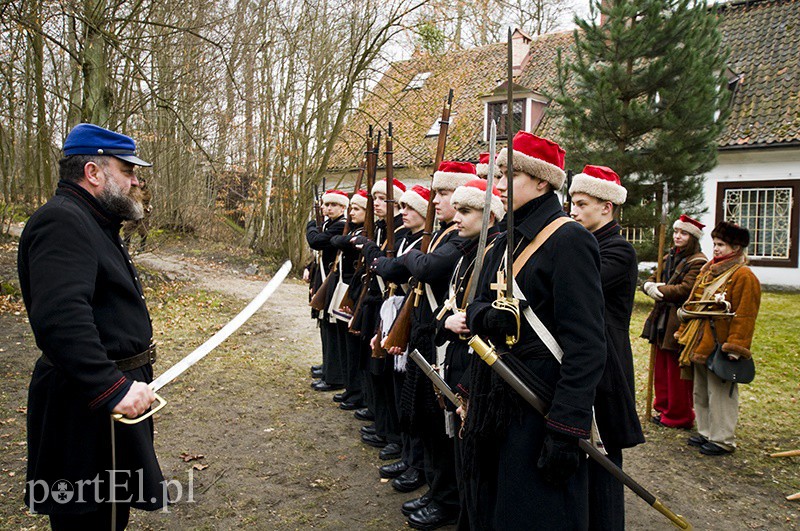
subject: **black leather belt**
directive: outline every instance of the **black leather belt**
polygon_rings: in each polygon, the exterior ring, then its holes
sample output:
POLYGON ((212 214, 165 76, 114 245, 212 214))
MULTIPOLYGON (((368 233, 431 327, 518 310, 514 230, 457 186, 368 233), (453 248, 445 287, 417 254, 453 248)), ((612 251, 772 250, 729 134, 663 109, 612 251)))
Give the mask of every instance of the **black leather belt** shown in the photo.
MULTIPOLYGON (((121 372, 129 371, 146 365, 155 363, 157 357, 155 344, 151 344, 148 349, 140 353, 130 357, 117 360, 113 360, 121 372)), ((44 364, 50 366, 54 365, 50 359, 45 354, 41 354, 41 359, 44 364)))

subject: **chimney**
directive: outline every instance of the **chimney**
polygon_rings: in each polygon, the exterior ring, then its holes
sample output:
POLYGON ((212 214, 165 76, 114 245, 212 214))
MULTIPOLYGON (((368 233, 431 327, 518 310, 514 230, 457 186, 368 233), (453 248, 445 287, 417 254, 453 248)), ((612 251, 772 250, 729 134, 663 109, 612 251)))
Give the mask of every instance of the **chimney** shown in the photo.
POLYGON ((531 38, 520 30, 516 28, 512 36, 512 49, 513 73, 515 76, 520 74, 528 56, 530 49, 531 38))

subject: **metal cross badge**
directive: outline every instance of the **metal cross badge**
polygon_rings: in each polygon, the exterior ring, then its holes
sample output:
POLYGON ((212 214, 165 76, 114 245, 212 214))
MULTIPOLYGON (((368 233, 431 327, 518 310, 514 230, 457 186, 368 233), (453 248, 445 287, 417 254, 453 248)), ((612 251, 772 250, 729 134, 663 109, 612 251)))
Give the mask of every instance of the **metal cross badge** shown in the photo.
POLYGON ((497 272, 496 282, 490 284, 490 289, 497 291, 497 300, 505 298, 506 286, 505 272, 500 268, 497 272))

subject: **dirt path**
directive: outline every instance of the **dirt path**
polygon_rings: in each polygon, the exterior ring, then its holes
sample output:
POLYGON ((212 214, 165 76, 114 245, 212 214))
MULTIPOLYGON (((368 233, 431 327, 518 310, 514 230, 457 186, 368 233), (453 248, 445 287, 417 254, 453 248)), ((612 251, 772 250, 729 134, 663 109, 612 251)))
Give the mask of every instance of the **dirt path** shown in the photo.
MULTIPOLYGON (((798 507, 785 501, 781 492, 764 484, 759 477, 731 477, 728 470, 742 465, 735 456, 716 459, 698 459, 695 452, 685 445, 686 433, 649 427, 645 429, 657 436, 657 440, 626 452, 626 470, 671 508, 689 518, 698 529, 777 528, 796 527, 798 507)), ((356 427, 361 425, 333 406, 328 395, 304 391, 305 404, 314 409, 319 422, 304 426, 306 431, 300 438, 309 442, 315 453, 301 458, 317 464, 311 468, 343 475, 321 480, 322 485, 331 480, 330 490, 343 492, 332 496, 331 506, 325 506, 326 526, 337 527, 352 518, 354 527, 371 521, 370 526, 388 529, 403 527, 403 518, 399 516, 398 505, 405 497, 380 482, 374 469, 379 464, 374 451, 357 442, 356 427), (355 458, 364 460, 342 467, 342 462, 355 458)), ((288 342, 288 348, 278 348, 274 355, 288 363, 303 377, 308 365, 318 360, 318 333, 308 317, 304 284, 288 281, 279 289, 270 305, 268 324, 264 323, 264 314, 254 322, 254 326, 288 342)), ((215 271, 166 255, 141 255, 138 260, 151 267, 193 278, 206 289, 245 299, 253 298, 264 282, 241 278, 225 271, 215 271)), ((666 520, 636 497, 627 493, 628 529, 671 529, 666 520)))
MULTIPOLYGON (((330 396, 309 389, 308 366, 319 361, 319 335, 308 313, 305 283, 290 279, 281 286, 270 301, 237 333, 163 392, 169 403, 157 419, 156 448, 166 477, 182 484, 184 498, 167 513, 134 513, 131 529, 229 529, 250 527, 256 529, 407 529, 399 504, 414 496, 395 493, 388 483, 379 481, 377 451, 360 443, 357 430, 364 424, 336 408, 330 396), (191 473, 193 501, 186 501, 191 473), (188 462, 180 454, 204 456, 188 462)), ((645 426, 648 443, 625 453, 625 469, 671 508, 687 517, 697 529, 797 529, 799 505, 784 500, 787 493, 764 472, 749 468, 747 449, 725 458, 701 458, 685 444, 686 433, 645 426)), ((228 265, 163 251, 138 255, 136 263, 170 278, 187 282, 183 296, 168 299, 152 308, 161 351, 156 373, 162 372, 218 329, 259 292, 268 277, 250 276, 228 265)), ((0 528, 42 526, 46 521, 28 516, 20 502, 24 470, 24 409, 27 380, 38 353, 23 315, 0 314, 0 370, 4 377, 0 389, 0 445, 3 449, 0 479, 0 528)), ((630 493, 626 494, 628 530, 673 529, 664 518, 630 493)))

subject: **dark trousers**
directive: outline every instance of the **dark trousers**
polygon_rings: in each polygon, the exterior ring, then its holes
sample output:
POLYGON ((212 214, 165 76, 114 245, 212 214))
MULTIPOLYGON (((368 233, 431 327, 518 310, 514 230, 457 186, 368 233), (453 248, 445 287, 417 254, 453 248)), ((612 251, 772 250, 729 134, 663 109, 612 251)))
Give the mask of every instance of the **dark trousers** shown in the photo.
POLYGON ((456 414, 453 415, 456 436, 453 439, 455 462, 456 483, 458 488, 460 511, 456 526, 458 531, 466 531, 475 529, 478 521, 469 502, 468 491, 469 484, 464 474, 464 464, 463 443, 462 439, 458 436, 462 425, 460 417, 456 414))
MULTIPOLYGON (((111 522, 112 504, 101 504, 97 511, 79 514, 53 514, 49 515, 51 527, 53 531, 84 531, 107 530, 111 527, 111 522)), ((130 513, 130 505, 126 504, 116 504, 116 531, 123 531, 127 526, 130 513)))
MULTIPOLYGON (((589 529, 599 531, 604 530, 613 531, 625 529, 624 485, 593 460, 589 459, 588 463, 589 483, 589 529)), ((606 446, 607 456, 613 463, 622 468, 623 458, 621 449, 606 446)))
POLYGON ((344 373, 342 365, 342 354, 346 348, 344 341, 344 337, 341 337, 337 329, 338 324, 331 323, 324 319, 320 323, 321 332, 323 344, 323 378, 326 383, 333 385, 344 385, 344 373))
MULTIPOLYGON (((424 451, 423 444, 420 438, 407 432, 401 428, 402 452, 402 460, 410 467, 415 468, 424 473, 424 451)), ((406 372, 394 372, 393 376, 394 382, 394 401, 393 403, 398 420, 399 425, 401 394, 406 375, 406 372)))
POLYGON ((348 401, 358 403, 364 403, 362 377, 362 372, 359 367, 361 342, 358 336, 352 334, 347 331, 347 324, 336 325, 344 336, 346 348, 344 358, 346 370, 345 371, 345 396, 348 401))
POLYGON ((373 388, 372 378, 367 370, 361 369, 359 371, 359 376, 362 382, 362 397, 368 410, 374 414, 375 408, 375 400, 374 396, 375 392, 373 388))
POLYGON ((421 437, 423 442, 426 479, 430 489, 432 500, 437 502, 444 508, 456 513, 459 509, 460 503, 455 468, 455 454, 452 441, 446 434, 443 423, 441 430, 434 433, 426 433, 421 437))
POLYGON ((390 442, 401 443, 399 423, 394 397, 394 384, 391 365, 392 359, 388 357, 384 360, 384 368, 377 374, 372 375, 375 400, 375 416, 376 432, 380 435, 384 437, 390 442))

